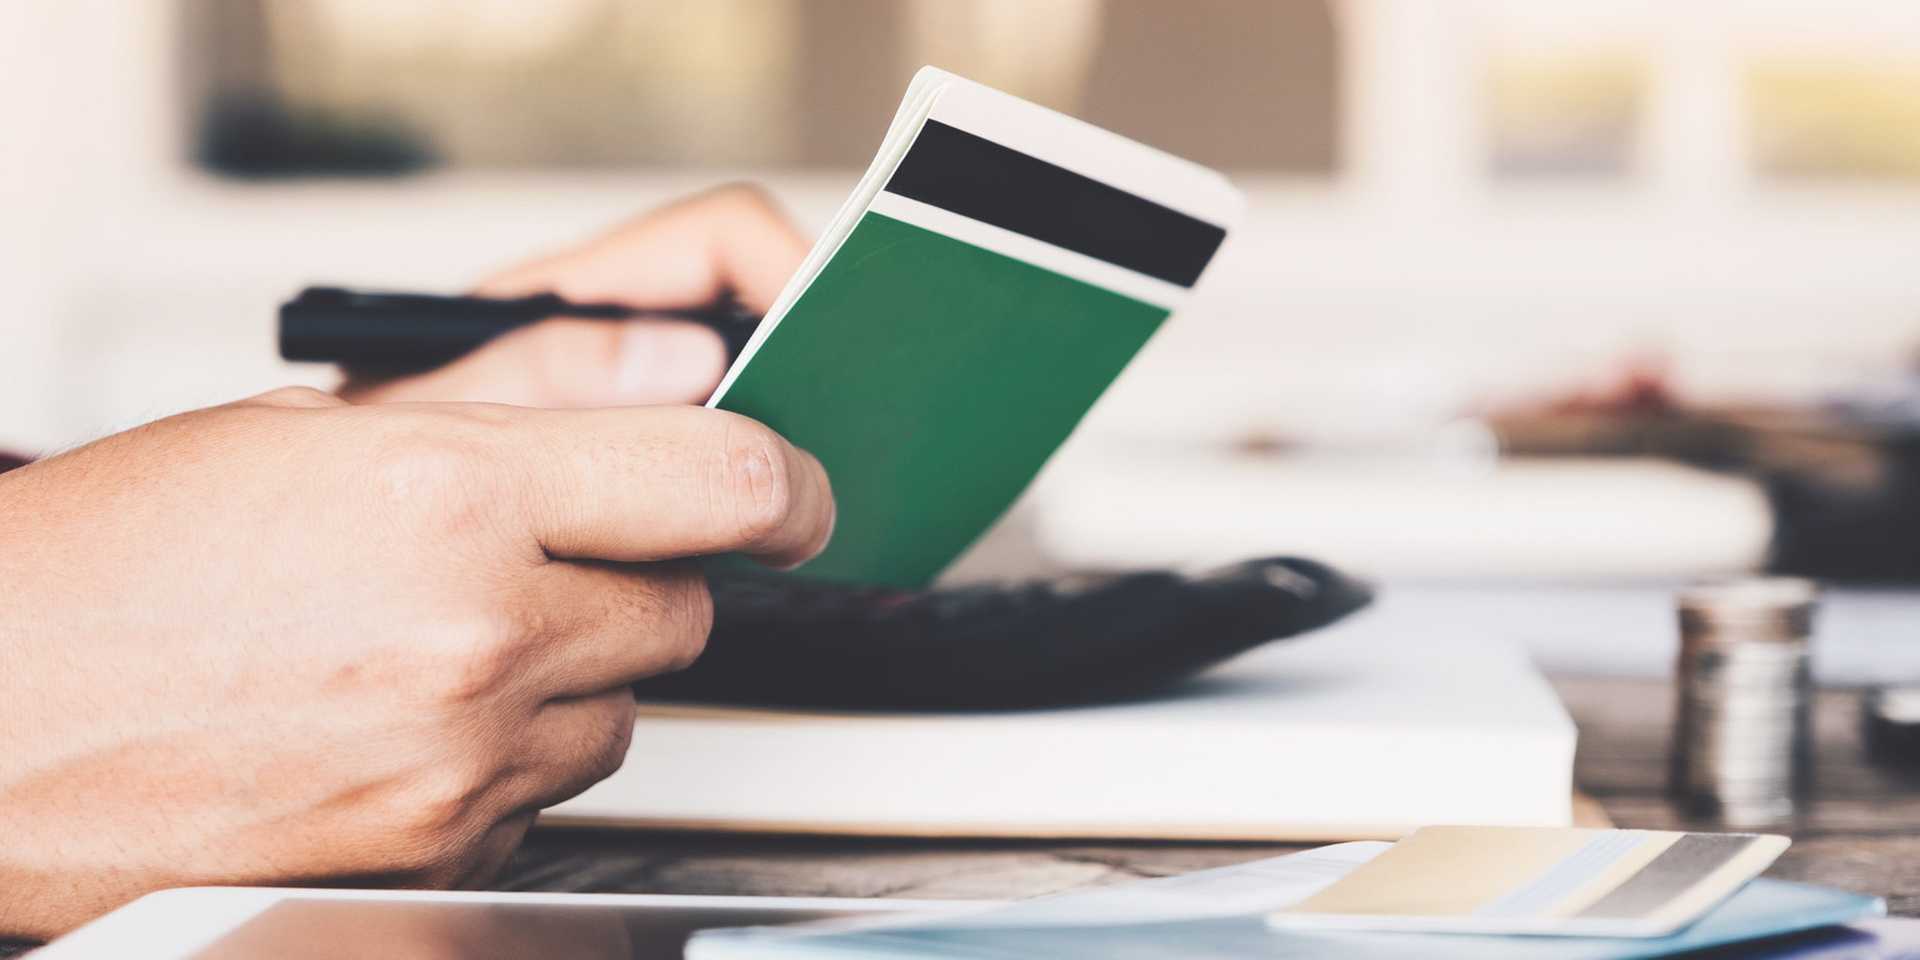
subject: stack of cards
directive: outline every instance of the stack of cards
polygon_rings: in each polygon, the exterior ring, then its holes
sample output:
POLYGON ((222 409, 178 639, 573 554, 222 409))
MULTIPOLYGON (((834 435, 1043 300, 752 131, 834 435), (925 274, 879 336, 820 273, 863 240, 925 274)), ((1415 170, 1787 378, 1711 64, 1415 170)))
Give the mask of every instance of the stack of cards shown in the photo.
POLYGON ((1275 927, 1293 928, 1611 937, 1665 936, 1693 922, 1759 875, 1789 846, 1788 838, 1770 835, 1683 833, 1667 831, 1444 826, 1422 828, 1312 897, 1269 916, 1275 927))

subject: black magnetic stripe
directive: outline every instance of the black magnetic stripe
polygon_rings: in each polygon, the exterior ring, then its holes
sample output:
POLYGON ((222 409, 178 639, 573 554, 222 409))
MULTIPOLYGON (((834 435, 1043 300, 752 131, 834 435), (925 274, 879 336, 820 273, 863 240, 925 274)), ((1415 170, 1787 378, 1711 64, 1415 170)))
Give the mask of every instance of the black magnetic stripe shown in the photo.
POLYGON ((929 119, 885 187, 890 192, 1185 287, 1191 287, 1226 235, 1223 228, 979 136, 929 119))
POLYGON ((1583 918, 1638 918, 1649 914, 1704 879, 1746 849, 1754 840, 1753 836, 1698 834, 1684 834, 1627 880, 1577 915, 1583 918))

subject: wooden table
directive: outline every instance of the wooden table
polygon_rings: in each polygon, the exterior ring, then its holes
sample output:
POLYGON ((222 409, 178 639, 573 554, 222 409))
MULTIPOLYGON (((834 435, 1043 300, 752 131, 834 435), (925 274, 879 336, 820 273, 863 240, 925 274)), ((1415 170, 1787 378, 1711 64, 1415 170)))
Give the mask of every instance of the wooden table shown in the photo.
MULTIPOLYGON (((536 829, 498 883, 500 889, 620 892, 945 898, 1010 898, 1220 866, 1300 849, 1279 844, 981 842, 728 836, 536 829)), ((1910 773, 1876 768, 1865 763, 1857 731, 1858 695, 1850 691, 1826 691, 1817 706, 1817 795, 1803 823, 1794 830, 1795 845, 1768 874, 1884 895, 1894 914, 1920 915, 1920 766, 1910 773)), ((1575 779, 1621 827, 1712 827, 1678 820, 1662 796, 1671 705, 1670 685, 1660 681, 1561 677, 1554 682, 1581 730, 1575 779)))

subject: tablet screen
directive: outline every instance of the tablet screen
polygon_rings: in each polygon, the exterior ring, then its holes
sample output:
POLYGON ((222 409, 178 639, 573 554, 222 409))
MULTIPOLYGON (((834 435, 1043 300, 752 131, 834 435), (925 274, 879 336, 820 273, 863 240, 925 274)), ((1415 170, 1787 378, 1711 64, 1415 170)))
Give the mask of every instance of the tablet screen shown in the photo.
POLYGON ((371 956, 402 960, 541 957, 556 960, 611 960, 679 958, 688 937, 699 929, 797 922, 844 914, 829 910, 632 906, 608 904, 573 905, 402 901, 296 898, 278 902, 193 956, 198 960, 234 960, 273 957, 287 960, 371 956))

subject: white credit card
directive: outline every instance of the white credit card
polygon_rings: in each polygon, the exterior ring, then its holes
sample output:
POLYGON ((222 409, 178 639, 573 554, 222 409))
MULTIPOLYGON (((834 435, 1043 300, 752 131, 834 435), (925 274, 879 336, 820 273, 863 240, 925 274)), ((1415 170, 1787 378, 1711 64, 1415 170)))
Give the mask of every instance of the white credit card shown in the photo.
POLYGON ((1786 836, 1631 830, 1507 827, 1438 826, 1422 828, 1313 896, 1268 915, 1271 925, 1287 928, 1616 937, 1665 936, 1700 918, 1767 868, 1790 844, 1786 836))

